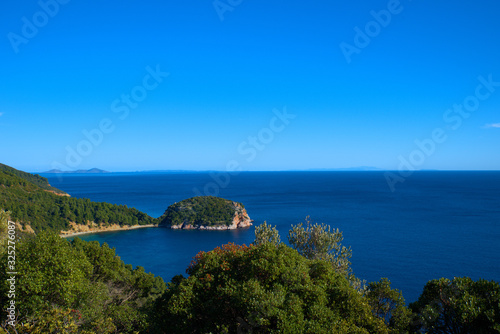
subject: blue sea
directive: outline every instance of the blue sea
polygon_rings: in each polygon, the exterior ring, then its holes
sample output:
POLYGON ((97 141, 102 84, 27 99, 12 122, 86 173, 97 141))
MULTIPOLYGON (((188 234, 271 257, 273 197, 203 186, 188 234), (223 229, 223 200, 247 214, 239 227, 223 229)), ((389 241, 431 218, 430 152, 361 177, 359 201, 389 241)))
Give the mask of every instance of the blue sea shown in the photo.
MULTIPOLYGON (((391 191, 382 172, 343 172, 246 172, 231 176, 211 173, 117 173, 92 175, 46 174, 50 183, 75 197, 126 205, 143 211, 154 217, 159 217, 171 204, 196 195, 205 194, 215 195, 243 203, 256 226, 264 221, 277 226, 284 242, 291 225, 303 222, 308 215, 313 222, 325 223, 343 232, 344 238, 343 244, 352 248, 352 268, 357 276, 370 282, 388 276, 393 287, 402 291, 407 302, 415 301, 421 293, 426 281, 442 277, 469 276, 475 279, 500 280, 500 172, 426 171, 416 172, 391 191)), ((250 244, 254 237, 254 227, 233 231, 177 231, 159 228, 140 229, 120 232, 110 232, 80 236, 85 240, 96 240, 114 247, 123 261, 163 277, 167 281, 177 274, 184 274, 193 256, 200 251, 208 251, 225 243, 250 244)))

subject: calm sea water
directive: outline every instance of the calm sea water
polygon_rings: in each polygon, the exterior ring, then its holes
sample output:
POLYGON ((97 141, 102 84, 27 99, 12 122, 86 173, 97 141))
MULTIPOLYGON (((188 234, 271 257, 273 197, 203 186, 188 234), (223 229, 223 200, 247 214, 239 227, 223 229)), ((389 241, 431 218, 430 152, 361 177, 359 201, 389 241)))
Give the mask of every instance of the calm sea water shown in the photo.
MULTIPOLYGON (((402 290, 407 303, 416 300, 428 280, 443 277, 465 276, 500 281, 500 172, 416 172, 391 192, 385 180, 383 172, 247 172, 231 177, 226 187, 217 189, 210 187, 210 191, 221 191, 216 195, 243 203, 256 226, 264 221, 277 226, 284 241, 291 224, 302 223, 307 215, 312 221, 325 223, 344 232, 343 244, 353 249, 352 266, 357 276, 370 282, 387 276, 395 288, 402 290)), ((143 211, 157 218, 173 203, 197 195, 195 188, 201 191, 213 181, 209 173, 114 173, 97 175, 65 175, 61 178, 47 174, 50 183, 75 197, 126 205, 143 211)), ((85 235, 82 239, 108 243, 126 263, 144 267, 147 271, 163 277, 167 281, 177 274, 184 274, 193 256, 200 250, 208 251, 225 243, 248 244, 253 241, 254 227, 235 231, 176 231, 158 228, 85 235)))

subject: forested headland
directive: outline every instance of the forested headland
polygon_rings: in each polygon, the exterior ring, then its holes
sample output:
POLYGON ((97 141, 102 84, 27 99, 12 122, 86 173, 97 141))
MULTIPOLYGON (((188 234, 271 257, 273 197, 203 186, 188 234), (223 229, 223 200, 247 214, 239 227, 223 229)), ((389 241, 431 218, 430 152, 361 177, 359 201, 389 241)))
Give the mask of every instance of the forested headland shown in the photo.
POLYGON ((51 186, 46 178, 41 176, 37 174, 33 174, 18 170, 4 164, 0 164, 0 172, 11 175, 16 176, 26 181, 34 184, 45 190, 53 192, 57 194, 66 195, 68 194, 63 191, 51 186))
POLYGON ((130 208, 125 205, 116 205, 103 202, 94 202, 87 199, 72 198, 62 191, 50 186, 46 178, 40 176, 19 171, 5 165, 0 165, 0 208, 11 212, 11 219, 25 226, 29 226, 36 232, 47 230, 58 232, 70 229, 70 222, 82 225, 95 224, 103 226, 114 225, 127 226, 156 224, 156 219, 134 208, 130 208))

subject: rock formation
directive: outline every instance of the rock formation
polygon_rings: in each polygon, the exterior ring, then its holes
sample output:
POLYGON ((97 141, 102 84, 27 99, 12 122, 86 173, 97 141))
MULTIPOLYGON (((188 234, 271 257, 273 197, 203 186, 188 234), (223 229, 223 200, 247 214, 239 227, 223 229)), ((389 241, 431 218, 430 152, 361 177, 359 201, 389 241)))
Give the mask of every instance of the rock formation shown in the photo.
POLYGON ((208 196, 206 197, 196 197, 176 203, 168 208, 165 213, 160 219, 160 226, 167 227, 173 229, 189 229, 212 230, 230 230, 252 226, 252 221, 243 205, 239 203, 224 199, 215 197, 208 196))

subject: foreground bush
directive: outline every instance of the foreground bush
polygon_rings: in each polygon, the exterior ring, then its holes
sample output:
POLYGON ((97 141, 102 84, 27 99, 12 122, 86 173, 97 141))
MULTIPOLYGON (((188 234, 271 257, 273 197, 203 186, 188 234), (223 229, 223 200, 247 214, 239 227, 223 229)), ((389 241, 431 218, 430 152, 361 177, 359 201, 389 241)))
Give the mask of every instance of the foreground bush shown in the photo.
POLYGON ((475 281, 467 277, 459 277, 451 280, 444 278, 429 281, 425 286, 422 294, 418 300, 410 305, 416 316, 417 324, 421 332, 428 333, 485 333, 500 333, 500 283, 493 281, 480 280, 475 281))
POLYGON ((399 290, 391 289, 391 283, 387 278, 383 278, 379 281, 369 283, 365 295, 371 308, 373 313, 384 321, 388 325, 390 334, 401 334, 414 332, 414 328, 411 327, 413 313, 407 308, 402 294, 399 290))
MULTIPOLYGON (((189 277, 176 276, 166 289, 162 279, 123 263, 108 246, 76 239, 71 243, 51 233, 42 233, 36 237, 24 238, 16 244, 17 259, 16 302, 17 327, 6 325, 7 289, 7 252, 0 252, 0 334, 22 333, 31 334, 66 333, 94 334, 117 333, 395 333, 500 333, 500 286, 497 282, 462 278, 433 280, 427 283, 419 300, 411 305, 411 312, 406 306, 401 292, 392 289, 388 278, 368 284, 366 290, 353 287, 349 266, 339 267, 337 259, 342 259, 340 240, 331 238, 339 233, 320 226, 315 228, 295 228, 297 243, 290 243, 302 253, 283 244, 276 229, 264 224, 256 228, 256 241, 249 247, 230 244, 197 255, 187 270, 189 277)), ((4 230, 8 216, 0 210, 0 230, 4 230)))
MULTIPOLYGON (((18 242, 16 252, 16 269, 18 273, 16 281, 16 311, 18 327, 16 331, 26 333, 69 333, 73 331, 92 333, 106 333, 144 331, 149 326, 148 317, 155 298, 164 292, 165 284, 161 278, 145 273, 142 268, 132 269, 132 266, 124 264, 107 245, 100 246, 98 242, 87 242, 77 239, 71 243, 53 233, 42 233, 35 238, 18 242)), ((2 307, 1 320, 7 319, 5 312, 9 300, 7 299, 6 254, 4 253, 0 260, 0 303, 2 307)))
POLYGON ((240 246, 229 244, 206 253, 200 252, 186 272, 190 275, 187 279, 179 275, 169 284, 166 292, 156 303, 155 331, 161 333, 275 333, 387 333, 387 329, 383 321, 374 315, 364 297, 352 287, 344 275, 338 273, 329 261, 307 259, 291 248, 283 244, 264 243, 258 246, 240 246))

